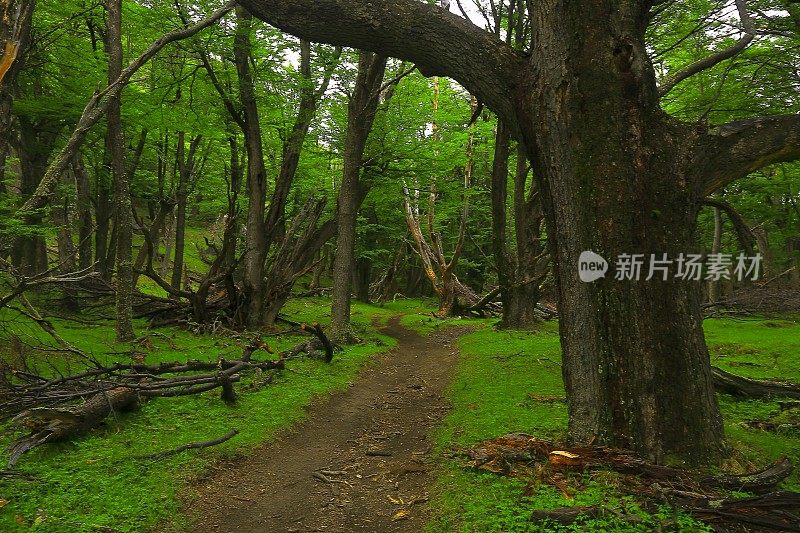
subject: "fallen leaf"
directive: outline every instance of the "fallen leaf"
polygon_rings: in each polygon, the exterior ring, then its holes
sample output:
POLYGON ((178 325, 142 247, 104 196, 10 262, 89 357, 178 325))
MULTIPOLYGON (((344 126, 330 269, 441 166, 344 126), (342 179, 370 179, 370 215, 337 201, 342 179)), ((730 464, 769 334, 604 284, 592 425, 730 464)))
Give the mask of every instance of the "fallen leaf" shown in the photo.
POLYGON ((4 499, 0 499, 0 508, 2 508, 6 506, 9 503, 8 500, 4 499))
POLYGON ((410 518, 411 514, 408 510, 402 509, 396 512, 395 512, 393 516, 392 517, 392 521, 397 521, 404 520, 410 518))

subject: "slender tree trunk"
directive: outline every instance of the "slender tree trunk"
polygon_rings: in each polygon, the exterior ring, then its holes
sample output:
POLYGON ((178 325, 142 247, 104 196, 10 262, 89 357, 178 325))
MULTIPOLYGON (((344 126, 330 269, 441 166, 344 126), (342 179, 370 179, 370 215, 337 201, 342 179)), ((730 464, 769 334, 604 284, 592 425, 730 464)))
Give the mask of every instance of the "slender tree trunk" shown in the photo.
POLYGON ((170 215, 168 219, 163 231, 164 233, 163 239, 165 246, 165 251, 162 257, 160 267, 160 277, 166 279, 169 271, 170 261, 172 254, 175 232, 176 234, 176 221, 177 217, 174 215, 170 215))
POLYGON ((185 164, 185 131, 179 131, 176 149, 176 163, 178 179, 178 183, 176 191, 176 209, 174 243, 174 254, 171 285, 180 290, 183 271, 183 261, 185 242, 185 219, 188 185, 184 180, 185 174, 184 170, 185 164))
MULTIPOLYGON (((341 342, 349 340, 352 336, 350 332, 350 309, 351 287, 355 263, 354 258, 357 214, 366 192, 360 178, 364 153, 368 136, 372 128, 379 101, 380 91, 386 67, 387 58, 368 52, 360 52, 358 72, 353 93, 348 104, 348 126, 344 150, 343 177, 338 197, 337 212, 337 237, 334 261, 334 277, 331 314, 333 338, 341 342)), ((368 299, 368 288, 369 282, 367 278, 366 298, 368 299)))
POLYGON ((493 161, 491 191, 492 221, 492 246, 503 308, 503 324, 507 327, 513 327, 517 325, 508 323, 508 319, 511 309, 512 288, 516 282, 515 269, 507 248, 506 233, 507 222, 506 215, 508 188, 508 164, 510 156, 510 135, 506 127, 501 120, 498 120, 493 161))
POLYGON ((182 287, 182 280, 184 272, 185 232, 189 184, 192 178, 194 171, 196 151, 202 139, 199 135, 191 141, 188 154, 185 153, 185 132, 179 131, 176 152, 176 162, 178 173, 178 186, 176 192, 176 209, 174 247, 174 257, 172 279, 172 286, 179 289, 182 287))
MULTIPOLYGON (((132 258, 132 238, 133 228, 129 179, 125 166, 124 138, 121 117, 121 95, 115 95, 110 101, 107 113, 108 142, 111 154, 111 163, 114 188, 114 209, 116 236, 115 249, 115 265, 116 287, 115 305, 116 309, 116 338, 119 343, 135 339, 132 317, 132 300, 134 278, 132 258)), ((106 8, 108 67, 108 84, 112 84, 121 74, 123 57, 122 46, 122 0, 108 0, 106 8)))
POLYGON ((76 200, 76 204, 78 223, 78 250, 79 268, 84 269, 89 268, 92 264, 92 237, 94 225, 92 215, 92 209, 90 197, 89 178, 81 157, 76 157, 72 164, 72 168, 75 179, 76 200))
MULTIPOLYGON (((713 210, 714 215, 714 230, 711 255, 720 253, 723 228, 722 214, 720 209, 715 207, 713 210)), ((707 283, 708 295, 708 302, 712 304, 716 303, 719 298, 719 281, 711 280, 707 283)))
MULTIPOLYGON (((58 123, 45 119, 34 121, 25 116, 19 116, 20 128, 19 136, 18 153, 20 161, 20 193, 23 198, 28 198, 35 192, 45 172, 48 159, 54 149, 54 145, 62 126, 58 123)), ((12 251, 12 259, 14 264, 23 274, 30 275, 42 272, 48 268, 48 260, 45 240, 42 236, 35 234, 21 236, 15 239, 12 251)), ((24 220, 28 229, 33 230, 40 228, 43 218, 41 213, 26 214, 24 220)))
POLYGON ((527 155, 523 146, 517 145, 517 162, 514 179, 514 223, 516 239, 516 269, 513 285, 509 288, 508 309, 504 308, 503 322, 510 328, 523 329, 533 329, 541 322, 535 311, 541 295, 541 286, 550 269, 549 259, 545 257, 542 239, 544 216, 542 209, 541 196, 537 190, 535 179, 531 184, 530 193, 527 185, 529 172, 527 155))
POLYGON ((243 296, 247 310, 247 326, 257 327, 263 324, 264 302, 264 263, 267 251, 265 220, 265 209, 267 185, 266 170, 264 165, 263 146, 259 115, 250 67, 252 32, 252 16, 243 8, 236 8, 236 30, 234 44, 234 54, 239 83, 240 100, 244 117, 243 128, 247 158, 248 213, 243 264, 243 296))
POLYGON ((105 279, 109 279, 110 271, 108 267, 109 243, 109 234, 111 230, 112 211, 111 200, 112 196, 109 187, 109 169, 111 164, 110 157, 111 150, 107 139, 102 168, 96 173, 95 186, 95 256, 96 270, 105 279))
MULTIPOLYGON (((63 177, 64 186, 60 194, 55 190, 51 196, 51 217, 57 232, 57 241, 59 272, 64 273, 74 272, 76 267, 75 248, 72 239, 72 228, 70 212, 70 197, 66 192, 71 176, 66 172, 63 177)), ((74 312, 79 309, 75 284, 69 283, 62 288, 63 304, 67 310, 74 312)))

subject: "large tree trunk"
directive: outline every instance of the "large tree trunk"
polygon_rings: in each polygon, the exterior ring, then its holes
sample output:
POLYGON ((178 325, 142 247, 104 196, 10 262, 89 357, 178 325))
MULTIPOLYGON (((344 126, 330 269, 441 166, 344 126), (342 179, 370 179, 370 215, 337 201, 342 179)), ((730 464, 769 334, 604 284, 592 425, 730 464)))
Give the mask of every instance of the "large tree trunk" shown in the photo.
MULTIPOLYGON (((115 245, 115 270, 116 282, 115 303, 116 317, 115 328, 117 341, 122 342, 133 340, 135 336, 132 319, 132 296, 134 288, 134 276, 132 260, 132 237, 133 229, 129 183, 125 167, 124 138, 121 117, 121 99, 119 93, 111 99, 107 113, 107 134, 111 157, 111 162, 114 190, 114 209, 116 236, 115 245)), ((112 84, 122 72, 122 9, 121 0, 107 0, 107 21, 108 84, 112 84)))
POLYGON ((615 280, 611 274, 590 284, 580 282, 576 265, 581 252, 592 249, 613 264, 619 254, 667 254, 671 259, 693 251, 699 189, 686 167, 686 153, 691 151, 692 132, 669 122, 659 108, 653 72, 644 43, 646 12, 621 10, 609 1, 565 3, 547 0, 533 4, 533 19, 537 22, 533 42, 531 93, 521 103, 533 119, 522 127, 526 144, 544 195, 551 255, 555 258, 565 385, 568 393, 570 435, 578 442, 598 441, 635 450, 657 461, 673 453, 700 462, 720 456, 723 429, 702 328, 698 283, 678 280, 615 280))
MULTIPOLYGON (((348 126, 344 150, 343 165, 343 177, 338 197, 337 214, 337 237, 334 261, 334 278, 331 309, 332 325, 331 337, 340 342, 345 341, 352 337, 350 330, 350 307, 351 287, 355 262, 354 258, 357 214, 366 191, 360 177, 366 142, 373 125, 377 109, 387 61, 385 57, 368 52, 360 52, 358 72, 353 93, 348 105, 348 126)), ((366 286, 367 299, 369 282, 367 278, 366 286)))

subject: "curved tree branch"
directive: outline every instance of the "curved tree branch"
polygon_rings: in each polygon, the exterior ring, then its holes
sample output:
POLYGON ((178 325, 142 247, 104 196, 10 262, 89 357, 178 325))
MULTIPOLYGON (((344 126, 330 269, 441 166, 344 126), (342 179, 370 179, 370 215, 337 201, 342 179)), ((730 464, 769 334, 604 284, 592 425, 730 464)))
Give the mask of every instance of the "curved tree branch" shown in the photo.
POLYGON ((372 51, 382 55, 414 62, 425 76, 441 75, 453 78, 516 129, 517 120, 513 102, 515 96, 507 83, 498 84, 496 80, 516 80, 524 70, 525 58, 496 37, 456 15, 433 5, 413 0, 241 0, 242 4, 255 16, 282 30, 308 40, 372 51))
POLYGON ((695 148, 695 156, 702 173, 701 194, 707 196, 734 181, 771 164, 800 159, 800 114, 793 114, 736 121, 714 128, 702 137, 695 148))
POLYGON ((718 64, 737 55, 748 47, 755 37, 756 31, 751 17, 747 9, 746 0, 735 0, 736 5, 743 28, 744 34, 734 44, 727 48, 693 63, 668 76, 658 88, 658 94, 662 97, 671 91, 679 83, 698 73, 713 67, 718 64))
POLYGON ((752 231, 743 218, 731 204, 722 200, 713 198, 706 198, 701 201, 701 204, 719 209, 725 212, 732 223, 737 234, 737 238, 745 253, 749 256, 753 256, 753 244, 757 241, 752 231))

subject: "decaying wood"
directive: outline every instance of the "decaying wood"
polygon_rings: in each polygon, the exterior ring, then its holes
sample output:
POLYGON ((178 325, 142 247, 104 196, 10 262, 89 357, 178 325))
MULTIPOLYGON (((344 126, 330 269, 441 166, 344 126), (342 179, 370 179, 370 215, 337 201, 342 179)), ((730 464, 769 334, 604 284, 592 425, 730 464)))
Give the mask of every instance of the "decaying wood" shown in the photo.
POLYGON ((76 374, 49 379, 28 372, 12 370, 0 380, 0 397, 3 401, 0 417, 7 418, 17 414, 11 420, 30 429, 30 434, 15 441, 9 447, 9 466, 15 464, 21 455, 42 444, 71 438, 99 426, 112 413, 135 408, 141 400, 154 397, 170 397, 190 395, 221 388, 223 400, 230 404, 237 400, 233 385, 241 379, 240 373, 247 370, 273 370, 285 367, 283 359, 268 361, 252 361, 252 354, 259 349, 271 351, 261 339, 255 339, 244 348, 240 359, 231 361, 220 359, 214 362, 193 361, 162 363, 158 365, 130 364, 118 364, 107 367, 98 366, 76 374), (74 402, 87 397, 85 402, 75 406, 74 402))
POLYGON ((772 489, 789 476, 793 470, 793 464, 789 459, 784 457, 761 471, 740 475, 721 474, 714 476, 705 478, 702 482, 706 485, 722 488, 729 490, 752 492, 764 492, 772 489))
POLYGON ((107 416, 114 412, 130 410, 137 404, 137 394, 132 388, 118 387, 107 391, 96 394, 77 409, 71 411, 52 409, 33 409, 22 413, 16 417, 14 421, 24 421, 25 425, 31 429, 31 434, 15 441, 8 447, 9 457, 7 465, 10 469, 16 464, 21 455, 45 443, 63 440, 82 433, 100 425, 107 416))
POLYGON ((733 374, 716 367, 712 367, 712 372, 714 385, 717 391, 740 397, 759 399, 766 399, 780 397, 787 398, 800 399, 800 385, 794 383, 766 380, 759 380, 747 378, 733 374))
MULTIPOLYGON (((785 457, 761 471, 742 475, 723 474, 701 478, 690 471, 651 463, 626 450, 601 447, 561 447, 554 443, 520 433, 515 433, 484 442, 464 452, 471 467, 505 475, 520 475, 521 471, 551 472, 550 481, 562 480, 559 489, 564 491, 563 475, 558 472, 610 469, 628 477, 636 494, 659 502, 665 499, 681 507, 704 521, 747 524, 783 531, 796 531, 800 509, 800 494, 791 492, 770 492, 794 470, 791 461, 785 457), (720 490, 744 491, 762 494, 759 496, 736 499, 727 498, 720 490), (531 469, 534 463, 542 466, 531 469)), ((578 507, 534 512, 532 520, 546 519, 569 524, 581 515, 592 517, 611 510, 598 507, 578 507)))
POLYGON ((147 459, 156 460, 161 459, 175 455, 191 449, 203 449, 221 444, 231 439, 239 433, 237 429, 233 429, 220 438, 207 441, 190 443, 179 446, 173 449, 152 454, 141 456, 142 459, 147 459))

